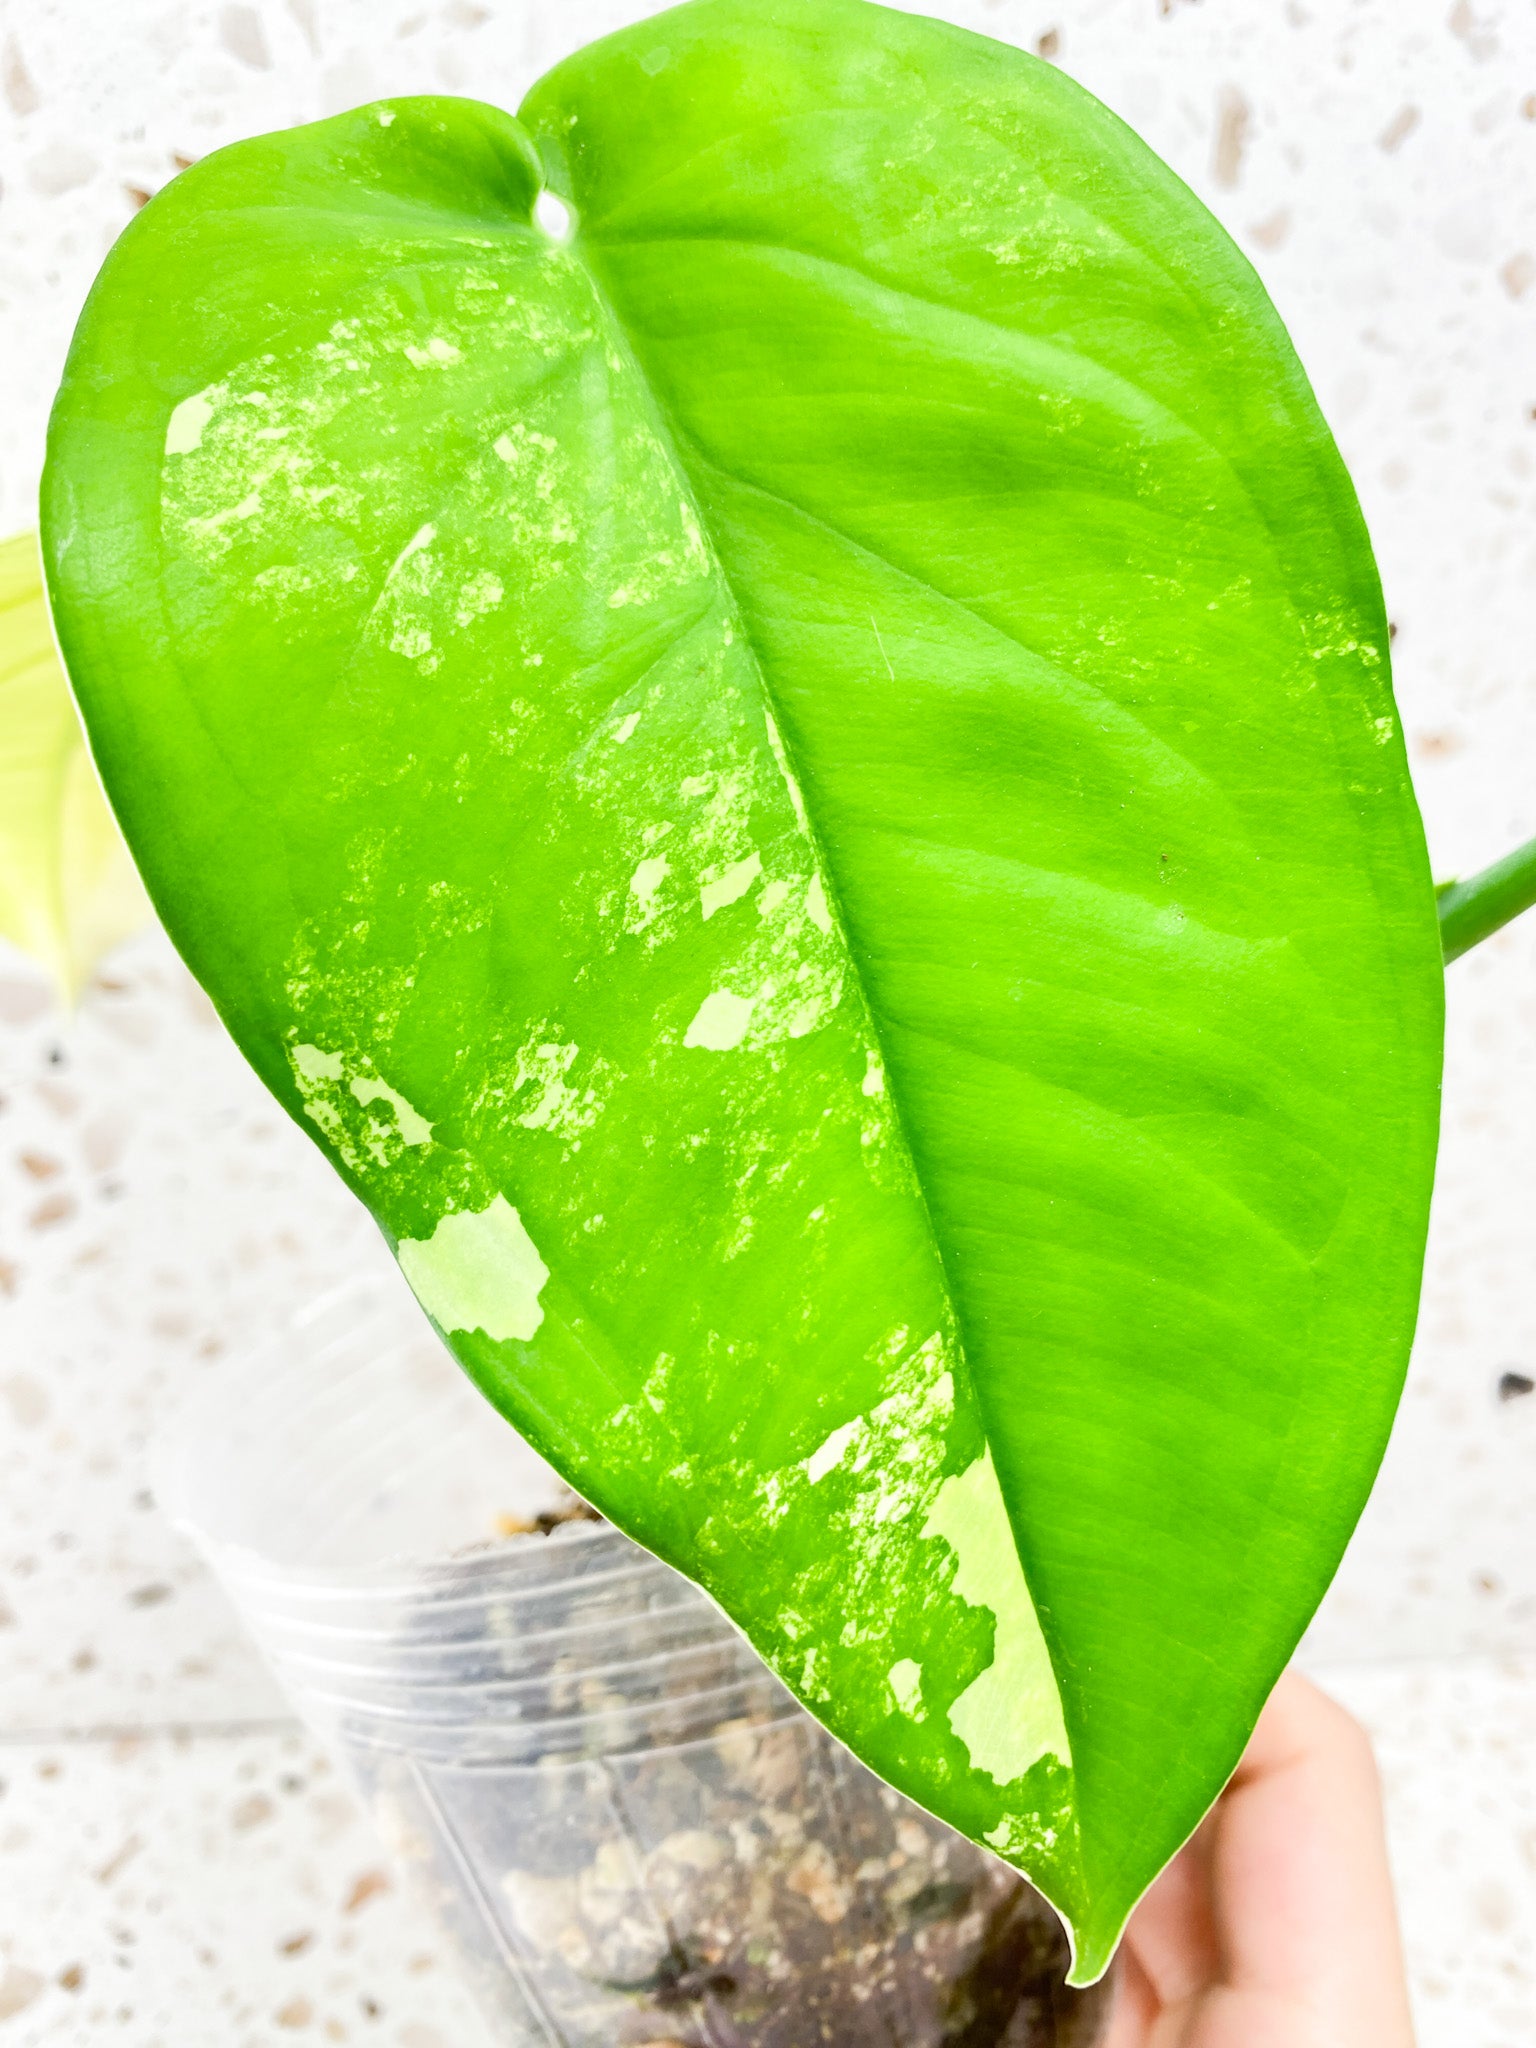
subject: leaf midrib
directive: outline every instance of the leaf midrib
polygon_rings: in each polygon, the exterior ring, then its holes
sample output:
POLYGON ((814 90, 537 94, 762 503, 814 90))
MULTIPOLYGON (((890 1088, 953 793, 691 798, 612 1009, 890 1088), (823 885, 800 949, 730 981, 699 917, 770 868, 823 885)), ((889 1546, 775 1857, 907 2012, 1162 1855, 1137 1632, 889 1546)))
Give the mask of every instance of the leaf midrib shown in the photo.
MULTIPOLYGON (((940 1276, 960 1358, 990 1448, 993 1440, 987 1419, 987 1404, 971 1362, 962 1313, 945 1246, 932 1211, 928 1188, 918 1166, 905 1112, 888 1056, 885 1028, 869 992, 862 959, 855 949, 842 913, 840 888, 805 797, 805 788, 763 657, 736 589, 716 547, 712 523, 697 500, 693 479, 680 445, 687 435, 664 404, 596 267, 586 257, 579 232, 567 249, 572 263, 578 263, 647 403, 655 429, 698 518, 720 586, 728 599, 757 675, 765 710, 775 727, 785 759, 793 773, 807 833, 833 916, 843 939, 851 975, 858 988, 868 1026, 880 1056, 892 1119, 907 1162, 940 1276)), ((1011 1506, 1004 1495, 1015 1557, 1027 1598, 1039 1618, 1039 1604, 1025 1568, 1011 1506)), ((1066 1699, 1057 1660, 1048 1636, 1043 1634, 1058 1698, 1065 1713, 1066 1699)))

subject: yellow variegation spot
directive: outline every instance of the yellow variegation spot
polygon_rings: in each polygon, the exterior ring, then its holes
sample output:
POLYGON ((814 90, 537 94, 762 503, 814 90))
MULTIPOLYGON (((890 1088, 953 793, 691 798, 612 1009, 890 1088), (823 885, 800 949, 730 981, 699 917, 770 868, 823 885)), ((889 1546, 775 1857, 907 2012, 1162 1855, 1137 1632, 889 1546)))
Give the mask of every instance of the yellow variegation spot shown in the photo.
POLYGON ((990 1450, 963 1472, 946 1479, 927 1516, 922 1534, 946 1540, 957 1556, 951 1591, 969 1604, 991 1610, 996 1624, 993 1661, 950 1706, 949 1724, 970 1753, 972 1763, 1002 1786, 1021 1778, 1044 1755, 1070 1762, 1070 1748, 1050 1658, 1022 1572, 990 1450))
POLYGON ((418 1300, 441 1329, 448 1332, 481 1330, 494 1341, 530 1340, 545 1318, 539 1297, 550 1273, 514 1207, 499 1193, 484 1211, 460 1211, 444 1216, 428 1240, 402 1240, 398 1247, 399 1263, 418 1300))

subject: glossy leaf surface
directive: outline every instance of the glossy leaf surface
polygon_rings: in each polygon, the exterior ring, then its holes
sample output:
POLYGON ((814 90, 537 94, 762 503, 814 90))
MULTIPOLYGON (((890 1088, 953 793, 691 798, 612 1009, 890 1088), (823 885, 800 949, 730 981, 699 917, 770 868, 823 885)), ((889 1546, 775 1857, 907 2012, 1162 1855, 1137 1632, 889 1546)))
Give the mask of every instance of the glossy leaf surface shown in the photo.
POLYGON ((0 544, 0 934, 49 968, 62 998, 71 1002, 101 955, 149 921, 151 911, 93 770, 49 627, 36 535, 20 534, 0 544))
POLYGON ((1129 132, 1054 69, 994 44, 853 0, 702 0, 584 51, 535 88, 519 119, 466 101, 402 101, 221 151, 178 179, 124 235, 84 317, 55 419, 47 500, 56 615, 105 775, 168 925, 254 1063, 377 1214, 422 1302, 491 1399, 616 1522, 706 1584, 811 1707, 891 1781, 1025 1868, 1070 1919, 1080 1981, 1102 1969, 1129 1907, 1216 1794, 1341 1553, 1386 1439, 1414 1317, 1436 1123, 1441 967, 1432 896, 1388 680, 1386 620, 1354 494, 1274 312, 1223 232, 1129 132), (572 211, 574 234, 549 233, 546 184, 572 211))

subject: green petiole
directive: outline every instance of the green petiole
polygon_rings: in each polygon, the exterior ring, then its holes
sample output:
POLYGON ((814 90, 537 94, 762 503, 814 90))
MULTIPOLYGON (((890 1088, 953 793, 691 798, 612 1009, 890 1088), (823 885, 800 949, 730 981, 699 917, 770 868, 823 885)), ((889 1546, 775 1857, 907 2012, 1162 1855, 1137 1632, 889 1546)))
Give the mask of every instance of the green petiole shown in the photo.
POLYGON ((1450 963, 1536 904, 1536 838, 1470 878, 1440 884, 1437 893, 1444 959, 1450 963))

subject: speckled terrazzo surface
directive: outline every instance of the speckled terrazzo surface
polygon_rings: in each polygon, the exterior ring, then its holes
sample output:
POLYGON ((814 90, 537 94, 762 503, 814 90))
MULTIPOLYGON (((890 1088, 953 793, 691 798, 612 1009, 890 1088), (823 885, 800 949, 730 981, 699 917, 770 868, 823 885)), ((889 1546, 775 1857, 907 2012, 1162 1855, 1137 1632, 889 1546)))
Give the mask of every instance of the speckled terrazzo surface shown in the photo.
MULTIPOLYGON (((218 1591, 154 1509, 144 1446, 155 1419, 208 1361, 380 1254, 370 1226, 249 1075, 163 942, 150 933, 113 957, 66 1021, 25 962, 0 957, 0 2045, 353 2041, 479 2048, 477 2025, 350 1800, 286 1712, 218 1591)), ((1536 15, 1527 0, 978 0, 931 10, 1052 55, 1137 126, 1226 220, 1275 293, 1350 461, 1375 535, 1394 621, 1399 694, 1438 872, 1465 871, 1536 831, 1536 666, 1529 629, 1536 553, 1536 15)), ((1424 2048, 1525 2048, 1536 2031, 1536 1396, 1500 1399, 1500 1376, 1536 1369, 1536 920, 1452 970, 1446 1136, 1424 1316, 1409 1392, 1379 1491, 1309 1647, 1311 1661, 1374 1729, 1383 1763, 1424 2048)), ((142 195, 219 142, 395 91, 468 91, 514 104, 533 77, 577 43, 650 9, 618 1, 271 0, 215 7, 156 0, 0 0, 0 532, 30 524, 47 406, 71 325, 98 261, 142 195)))

